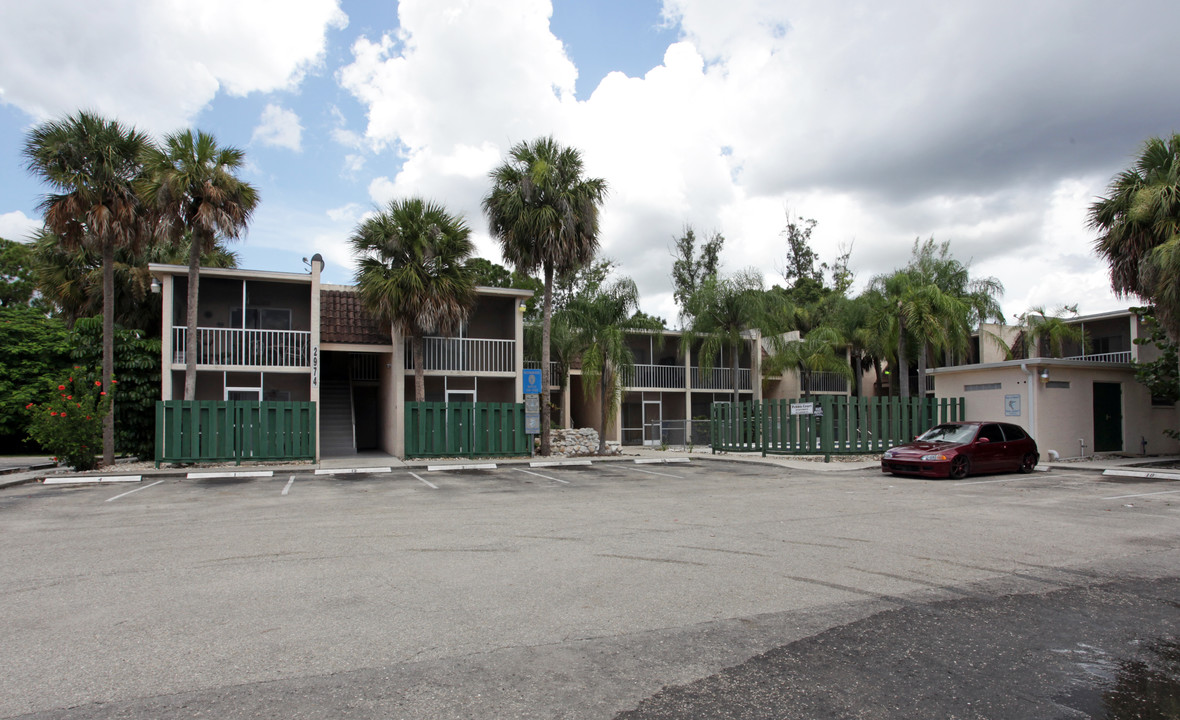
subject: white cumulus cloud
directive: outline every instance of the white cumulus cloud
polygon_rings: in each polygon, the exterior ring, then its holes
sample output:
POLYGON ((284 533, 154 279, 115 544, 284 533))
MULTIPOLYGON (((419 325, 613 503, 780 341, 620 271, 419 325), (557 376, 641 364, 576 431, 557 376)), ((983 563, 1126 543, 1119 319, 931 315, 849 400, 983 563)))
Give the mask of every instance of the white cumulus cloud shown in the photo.
POLYGON ((264 108, 260 120, 260 124, 254 128, 252 140, 271 146, 287 148, 297 152, 301 150, 301 141, 303 128, 296 113, 274 104, 269 104, 264 108))
POLYGON ((0 28, 0 101, 17 107, 39 120, 88 107, 151 131, 166 132, 188 124, 222 90, 236 96, 294 88, 325 56, 327 30, 348 25, 337 0, 206 0, 196 3, 179 0, 110 0, 100 3, 83 3, 70 0, 6 3, 0 28))

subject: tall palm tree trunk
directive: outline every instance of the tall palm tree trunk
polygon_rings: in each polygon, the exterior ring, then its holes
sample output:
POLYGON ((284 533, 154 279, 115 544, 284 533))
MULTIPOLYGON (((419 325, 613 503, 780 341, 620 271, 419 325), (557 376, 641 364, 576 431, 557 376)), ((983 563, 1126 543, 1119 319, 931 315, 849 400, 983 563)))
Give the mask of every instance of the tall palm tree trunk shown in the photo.
POLYGON ((599 441, 598 454, 601 455, 605 454, 605 432, 607 425, 607 400, 606 391, 607 385, 606 376, 607 372, 605 364, 599 378, 600 390, 600 405, 601 407, 600 418, 599 441))
POLYGON ((541 377, 542 382, 540 427, 541 433, 541 441, 540 454, 547 457, 550 453, 550 433, 551 423, 550 406, 551 396, 550 387, 551 329, 553 290, 553 264, 547 261, 544 265, 544 300, 542 328, 541 377))
POLYGON ((918 361, 918 381, 917 396, 924 399, 926 395, 927 348, 924 342, 920 347, 918 361))
MULTIPOLYGON (((191 241, 188 274, 185 358, 186 367, 185 374, 184 400, 189 401, 195 400, 197 352, 197 333, 199 302, 199 278, 201 239, 194 231, 191 241)), ((246 308, 242 307, 242 319, 246 319, 246 308)))
POLYGON ((908 372, 908 364, 906 356, 906 334, 904 323, 899 321, 898 336, 897 359, 898 389, 899 397, 905 398, 909 396, 910 392, 908 372))
POLYGON ((102 382, 101 389, 106 392, 108 410, 103 422, 103 466, 110 466, 114 464, 114 392, 115 386, 113 382, 114 338, 115 292, 114 269, 114 244, 107 240, 102 246, 103 280, 103 338, 102 361, 102 382))
POLYGON ((415 380, 415 401, 420 403, 425 401, 424 368, 424 347, 423 338, 416 336, 412 339, 413 347, 413 357, 415 380))

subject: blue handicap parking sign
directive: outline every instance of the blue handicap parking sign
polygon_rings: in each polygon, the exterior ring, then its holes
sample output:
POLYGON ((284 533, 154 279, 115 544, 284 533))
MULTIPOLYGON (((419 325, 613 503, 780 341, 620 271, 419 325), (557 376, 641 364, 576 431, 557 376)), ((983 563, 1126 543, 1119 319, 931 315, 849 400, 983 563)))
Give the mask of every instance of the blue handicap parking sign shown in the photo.
POLYGON ((542 388, 541 369, 525 369, 523 372, 523 394, 542 394, 542 388))

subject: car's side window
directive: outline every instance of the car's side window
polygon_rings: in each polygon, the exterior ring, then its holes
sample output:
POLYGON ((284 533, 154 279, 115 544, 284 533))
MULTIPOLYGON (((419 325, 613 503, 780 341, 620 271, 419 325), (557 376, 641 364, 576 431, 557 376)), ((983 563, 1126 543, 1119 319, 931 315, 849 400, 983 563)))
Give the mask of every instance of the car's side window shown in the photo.
POLYGON ((1023 429, 1018 426, 1010 424, 1001 424, 1000 426, 1002 429, 1007 440, 1010 441, 1020 440, 1025 438, 1026 434, 1023 429))
POLYGON ((1004 442, 1004 436, 998 424, 986 424, 982 426, 979 436, 981 438, 985 438, 990 442, 1004 442))

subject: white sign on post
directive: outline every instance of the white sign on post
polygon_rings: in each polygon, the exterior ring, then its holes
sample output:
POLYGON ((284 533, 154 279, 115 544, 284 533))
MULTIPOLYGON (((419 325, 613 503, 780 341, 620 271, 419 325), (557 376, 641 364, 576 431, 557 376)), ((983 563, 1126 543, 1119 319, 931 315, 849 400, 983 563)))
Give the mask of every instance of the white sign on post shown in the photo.
POLYGON ((790 406, 790 415, 810 415, 814 413, 814 403, 807 402, 809 403, 792 403, 790 406))

